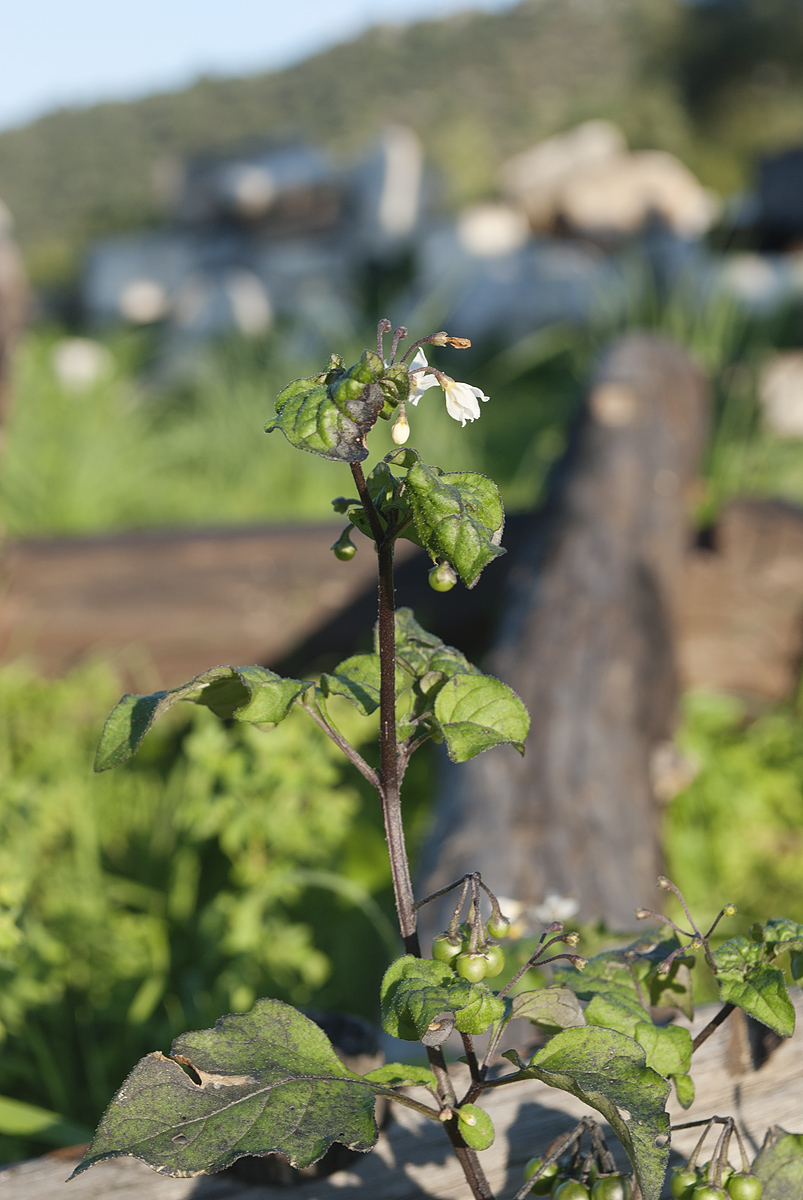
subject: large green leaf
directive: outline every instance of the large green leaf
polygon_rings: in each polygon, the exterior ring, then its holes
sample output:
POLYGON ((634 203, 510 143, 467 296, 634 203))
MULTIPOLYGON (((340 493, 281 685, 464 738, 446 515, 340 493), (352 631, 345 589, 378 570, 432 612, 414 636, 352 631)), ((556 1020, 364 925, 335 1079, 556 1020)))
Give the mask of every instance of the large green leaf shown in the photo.
MULTIPOLYGON (((555 980, 584 999, 589 999, 601 993, 632 1011, 634 1019, 638 1016, 634 1003, 643 1009, 636 985, 638 980, 642 996, 655 1006, 675 1006, 691 1018, 693 1010, 689 964, 694 962, 693 958, 676 957, 667 975, 659 972, 660 964, 681 945, 675 936, 648 935, 619 950, 604 952, 589 960, 582 973, 563 968, 555 970, 555 980)), ((601 1017, 593 1023, 608 1025, 632 1036, 632 1030, 622 1025, 621 1019, 602 1019, 603 1007, 601 1003, 595 1010, 601 1017)))
POLYGON ((679 1100, 683 1108, 688 1108, 693 1100, 694 1094, 693 1084, 688 1074, 690 1068, 692 1052, 692 1039, 687 1029, 675 1025, 657 1026, 651 1021, 643 1020, 637 1024, 633 1035, 645 1051, 647 1065, 661 1075, 675 1081, 679 1100))
POLYGON ((105 1111, 93 1140, 74 1176, 109 1156, 133 1155, 168 1176, 180 1177, 221 1170, 242 1156, 281 1152, 300 1168, 317 1161, 335 1140, 357 1150, 369 1150, 377 1139, 372 1085, 343 1066, 321 1028, 290 1006, 275 1000, 260 1000, 250 1013, 224 1016, 213 1029, 183 1035, 174 1042, 171 1059, 158 1052, 141 1059, 105 1111))
POLYGON ((670 1123, 665 1107, 669 1089, 669 1083, 646 1065, 644 1050, 636 1041, 615 1031, 592 1026, 568 1029, 558 1034, 525 1065, 513 1050, 505 1055, 521 1069, 509 1079, 534 1078, 577 1097, 603 1115, 622 1142, 641 1185, 644 1200, 658 1200, 669 1156, 670 1123))
POLYGON ((764 1184, 764 1196, 769 1200, 799 1200, 803 1193, 803 1134, 789 1134, 778 1126, 768 1129, 763 1146, 752 1167, 752 1171, 764 1184))
POLYGON ((386 372, 382 359, 374 352, 366 350, 359 362, 346 371, 339 356, 332 356, 328 370, 319 375, 294 381, 281 392, 276 402, 276 420, 266 426, 267 433, 279 429, 293 446, 332 460, 351 463, 360 462, 367 457, 366 435, 376 422, 387 401, 392 405, 397 403, 401 384, 395 372, 383 389, 382 383, 386 372))
POLYGON ((604 992, 600 991, 595 994, 585 1010, 586 1024, 613 1029, 630 1037, 635 1037, 635 1031, 638 1024, 644 1021, 647 1014, 637 998, 635 991, 629 991, 621 986, 604 992))
POLYGON ((106 722, 98 745, 94 769, 99 772, 120 765, 135 754, 153 723, 176 703, 183 700, 206 706, 222 718, 254 723, 277 723, 285 718, 295 700, 313 684, 309 682, 283 678, 273 672, 259 666, 239 667, 222 666, 209 669, 180 687, 147 695, 126 694, 116 705, 106 722))
POLYGON ((513 997, 511 1002, 510 1019, 520 1017, 551 1033, 558 1032, 563 1029, 585 1025, 586 1021, 581 1007, 575 994, 567 988, 559 987, 547 987, 531 991, 519 993, 513 997))
POLYGON ((483 475, 472 473, 444 473, 419 461, 408 472, 406 482, 407 493, 411 500, 416 531, 421 542, 433 558, 444 558, 451 563, 467 587, 473 587, 484 567, 495 558, 506 552, 499 546, 504 523, 504 513, 497 486, 483 475))
POLYGON ((392 963, 386 972, 381 985, 382 1027, 392 1036, 411 1041, 426 1039, 427 1044, 437 1045, 444 1040, 455 1026, 464 1033, 479 1034, 504 1014, 504 1003, 496 997, 482 984, 472 984, 456 975, 449 965, 432 960, 406 955, 392 963))
POLYGON ((530 723, 529 715, 523 703, 509 687, 496 678, 487 675, 459 674, 449 679, 438 692, 435 700, 434 713, 452 761, 463 762, 496 745, 511 744, 522 754, 530 723))
POLYGON ((791 1036, 795 1027, 795 1011, 787 991, 782 971, 767 964, 765 945, 747 937, 737 937, 725 943, 715 951, 713 955, 717 970, 716 976, 722 1000, 737 1006, 785 1038, 791 1036))
MULTIPOLYGON (((334 694, 344 696, 364 715, 371 715, 380 705, 380 659, 378 654, 363 653, 351 657, 338 664, 331 673, 326 673, 321 676, 320 687, 326 697, 334 694)), ((407 682, 402 672, 397 668, 395 674, 395 689, 397 695, 404 690, 407 682)))

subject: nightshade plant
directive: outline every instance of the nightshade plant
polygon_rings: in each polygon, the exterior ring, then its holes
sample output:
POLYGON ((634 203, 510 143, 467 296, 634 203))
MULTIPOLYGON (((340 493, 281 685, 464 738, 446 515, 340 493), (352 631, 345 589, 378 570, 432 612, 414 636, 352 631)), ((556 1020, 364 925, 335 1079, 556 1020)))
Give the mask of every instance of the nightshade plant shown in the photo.
MULTIPOLYGON (((468 341, 439 333, 423 338, 396 360, 407 330, 395 329, 387 361, 383 344, 391 323, 382 321, 376 346, 348 368, 337 354, 319 375, 294 381, 280 393, 268 432, 279 430, 293 446, 349 467, 356 495, 332 501, 349 522, 332 551, 345 562, 356 552, 349 533, 356 527, 375 543, 378 568, 378 620, 373 651, 353 655, 314 682, 284 678, 262 667, 214 667, 170 692, 124 696, 107 720, 97 753, 97 771, 120 765, 135 753, 155 719, 182 699, 206 706, 221 718, 272 727, 297 705, 327 734, 378 793, 382 808, 404 956, 390 964, 381 987, 382 1022, 389 1035, 425 1046, 428 1068, 391 1063, 360 1076, 343 1065, 321 1027, 278 999, 260 999, 249 1013, 222 1017, 214 1029, 181 1035, 168 1056, 157 1051, 141 1060, 114 1097, 77 1172, 111 1156, 134 1155, 166 1175, 185 1176, 223 1169, 242 1156, 279 1152, 300 1168, 316 1162, 335 1141, 364 1152, 376 1143, 375 1100, 382 1095, 443 1125, 475 1198, 489 1200, 492 1195, 478 1156, 495 1139, 491 1118, 478 1102, 488 1090, 533 1078, 575 1096, 604 1117, 622 1143, 632 1165, 634 1189, 646 1200, 658 1200, 668 1161, 670 1126, 665 1104, 672 1084, 685 1108, 695 1095, 689 1072, 691 1054, 737 1005, 786 1037, 793 1031, 794 1013, 777 960, 790 952, 794 978, 803 976, 803 926, 775 920, 713 950, 709 939, 720 919, 736 911, 728 905, 707 932, 676 925, 659 914, 638 910, 666 929, 588 961, 571 952, 579 939, 556 921, 547 926, 530 960, 496 993, 486 982, 502 972, 509 921, 477 872, 435 894, 455 893, 449 928, 436 938, 431 959, 421 955, 416 914, 436 896, 415 900, 404 841, 400 789, 411 755, 429 739, 442 743, 458 764, 504 743, 523 753, 530 718, 516 694, 418 625, 410 609, 394 610, 393 545, 403 537, 426 549, 434 564, 429 577, 436 590, 447 590, 459 579, 469 588, 500 554, 504 515, 496 485, 476 472, 445 473, 405 444, 411 432, 405 408, 439 385, 449 413, 463 424, 480 416, 481 390, 449 378, 424 358, 423 345, 466 347, 468 341), (693 1042, 686 1028, 653 1022, 657 1005, 692 1014, 690 972, 700 949, 717 979, 725 1006, 693 1042), (326 705, 332 695, 345 697, 365 717, 379 711, 379 768, 373 768, 336 728, 326 705), (513 1049, 499 1053, 509 1021, 526 1018, 549 1038, 527 1062, 513 1049), (392 421, 395 449, 364 475, 368 435, 379 419, 392 421), (460 1096, 442 1045, 455 1030, 461 1036, 471 1080, 460 1096), (563 960, 550 987, 522 991, 528 967, 563 960), (473 1038, 488 1034, 485 1054, 479 1054, 473 1038), (409 1088, 429 1090, 427 1101, 410 1096, 409 1088)), ((617 1175, 594 1121, 589 1118, 532 1164, 518 1195, 541 1194, 560 1153, 571 1147, 580 1170, 582 1137, 589 1132, 596 1160, 582 1159, 582 1175, 565 1192, 583 1195, 595 1171, 595 1197, 629 1193, 631 1184, 617 1175)))

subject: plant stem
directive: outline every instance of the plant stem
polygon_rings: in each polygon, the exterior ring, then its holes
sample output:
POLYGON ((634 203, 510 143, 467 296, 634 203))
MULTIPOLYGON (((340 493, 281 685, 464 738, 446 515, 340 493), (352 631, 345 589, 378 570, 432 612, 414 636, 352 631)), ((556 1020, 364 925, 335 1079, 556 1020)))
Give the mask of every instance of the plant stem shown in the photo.
POLYGON ((696 1051, 716 1030, 727 1018, 734 1011, 735 1005, 729 1002, 719 1010, 711 1020, 694 1039, 692 1045, 692 1052, 696 1051))
MULTIPOLYGON (((378 561, 378 634, 380 665, 380 756, 379 789, 401 935, 407 953, 421 958, 416 911, 405 844, 400 802, 399 753, 396 726, 395 672, 396 668, 395 623, 395 594, 393 568, 394 536, 385 531, 368 490, 361 465, 351 464, 352 474, 377 547, 378 561)), ((475 1200, 493 1200, 493 1196, 474 1150, 467 1146, 460 1132, 458 1120, 455 1116, 444 1122, 444 1126, 475 1200)), ((444 1106, 453 1107, 457 1100, 442 1051, 438 1048, 428 1047, 428 1057, 438 1084, 438 1093, 444 1106)))
POLYGON ((406 952, 420 957, 417 921, 402 822, 399 782, 399 760, 396 723, 395 673, 396 663, 395 632, 395 608, 393 563, 394 541, 383 529, 367 487, 361 466, 352 463, 352 473, 377 546, 379 578, 378 599, 378 634, 380 665, 380 792, 399 925, 406 952))

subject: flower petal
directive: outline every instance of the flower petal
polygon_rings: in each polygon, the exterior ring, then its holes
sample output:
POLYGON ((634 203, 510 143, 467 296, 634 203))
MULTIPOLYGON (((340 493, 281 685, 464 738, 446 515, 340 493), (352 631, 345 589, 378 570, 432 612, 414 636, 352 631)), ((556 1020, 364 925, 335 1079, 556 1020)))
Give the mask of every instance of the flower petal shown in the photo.
POLYGON ((447 411, 452 418, 460 421, 463 426, 469 421, 477 420, 480 415, 479 400, 487 401, 488 397, 478 388, 464 383, 448 382, 444 387, 447 411))

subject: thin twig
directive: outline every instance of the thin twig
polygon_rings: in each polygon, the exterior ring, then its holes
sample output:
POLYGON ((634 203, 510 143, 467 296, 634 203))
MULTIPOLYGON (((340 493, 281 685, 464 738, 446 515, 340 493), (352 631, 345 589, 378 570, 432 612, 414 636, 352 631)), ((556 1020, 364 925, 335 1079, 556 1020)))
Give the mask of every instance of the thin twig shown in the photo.
POLYGON ((716 1030, 728 1017, 734 1010, 736 1006, 729 1002, 725 1004, 695 1038, 692 1043, 692 1053, 696 1051, 716 1030))
POLYGON ((306 704, 302 704, 302 707, 341 750, 349 760, 372 786, 379 791, 380 785, 379 778, 376 773, 358 752, 318 710, 306 704))

